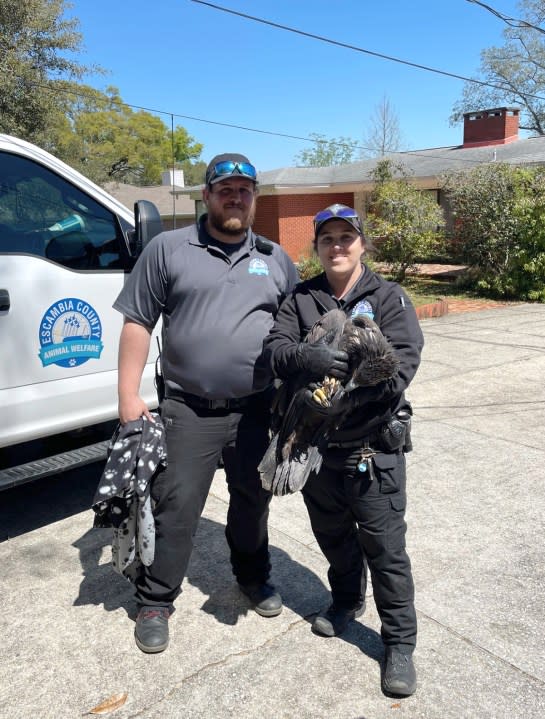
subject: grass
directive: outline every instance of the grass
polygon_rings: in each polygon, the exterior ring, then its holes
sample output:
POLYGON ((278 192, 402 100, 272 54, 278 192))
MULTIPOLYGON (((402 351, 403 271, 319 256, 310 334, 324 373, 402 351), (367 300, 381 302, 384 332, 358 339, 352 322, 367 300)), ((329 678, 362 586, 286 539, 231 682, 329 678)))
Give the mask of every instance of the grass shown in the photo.
POLYGON ((446 280, 434 279, 426 277, 416 277, 412 276, 406 278, 402 285, 416 307, 417 306, 432 303, 441 298, 448 297, 460 299, 481 299, 478 294, 461 287, 455 282, 451 280, 446 280))
MULTIPOLYGON (((415 306, 419 306, 433 303, 442 298, 454 298, 464 300, 494 301, 489 297, 484 297, 476 292, 468 289, 454 278, 441 278, 409 274, 402 283, 403 288, 407 293, 415 306)), ((313 255, 299 263, 299 267, 301 279, 307 279, 317 274, 322 270, 317 256, 313 255)), ((371 261, 368 265, 387 279, 392 279, 388 272, 371 261)))

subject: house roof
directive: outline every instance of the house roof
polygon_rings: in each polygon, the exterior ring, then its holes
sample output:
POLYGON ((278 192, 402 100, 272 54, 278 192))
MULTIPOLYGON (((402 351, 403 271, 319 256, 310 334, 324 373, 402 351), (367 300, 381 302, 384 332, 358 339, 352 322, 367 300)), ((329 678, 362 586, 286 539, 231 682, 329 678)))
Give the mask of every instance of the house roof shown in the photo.
MULTIPOLYGON (((545 164, 545 135, 513 141, 507 144, 465 148, 460 145, 394 153, 385 156, 393 162, 404 166, 418 186, 424 189, 437 189, 440 176, 447 171, 469 169, 483 163, 502 162, 510 164, 545 164)), ((365 190, 370 190, 373 184, 373 172, 378 162, 384 158, 375 158, 345 164, 326 167, 286 167, 258 173, 260 195, 303 194, 365 190)), ((183 188, 182 192, 190 194, 194 199, 201 195, 202 185, 183 188)))
MULTIPOLYGON (((393 153, 387 156, 392 161, 403 165, 419 185, 424 186, 437 187, 439 177, 447 171, 469 169, 480 164, 495 162, 504 162, 510 164, 545 164, 545 135, 533 138, 521 139, 507 144, 469 148, 458 146, 426 149, 400 153, 393 153)), ((336 190, 341 190, 343 186, 356 185, 361 189, 366 185, 371 186, 373 172, 381 158, 375 158, 336 166, 311 168, 304 167, 286 168, 259 173, 260 194, 274 194, 275 190, 288 190, 292 192, 298 188, 305 188, 306 193, 313 188, 320 192, 334 185, 336 190)))
POLYGON ((178 217, 195 217, 195 201, 190 198, 182 187, 166 185, 152 186, 137 186, 123 183, 111 182, 104 186, 105 190, 127 207, 132 208, 136 200, 147 200, 153 202, 158 209, 161 217, 168 217, 174 215, 178 217))

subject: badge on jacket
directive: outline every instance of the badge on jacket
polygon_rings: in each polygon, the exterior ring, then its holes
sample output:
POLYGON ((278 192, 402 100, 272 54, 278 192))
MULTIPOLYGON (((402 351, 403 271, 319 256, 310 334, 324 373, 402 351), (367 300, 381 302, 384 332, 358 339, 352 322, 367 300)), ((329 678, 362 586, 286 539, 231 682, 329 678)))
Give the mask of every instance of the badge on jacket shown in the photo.
POLYGON ((368 316, 372 321, 374 318, 374 314, 373 309, 369 301, 365 300, 361 300, 353 308, 351 313, 350 318, 353 319, 357 316, 363 315, 368 316))

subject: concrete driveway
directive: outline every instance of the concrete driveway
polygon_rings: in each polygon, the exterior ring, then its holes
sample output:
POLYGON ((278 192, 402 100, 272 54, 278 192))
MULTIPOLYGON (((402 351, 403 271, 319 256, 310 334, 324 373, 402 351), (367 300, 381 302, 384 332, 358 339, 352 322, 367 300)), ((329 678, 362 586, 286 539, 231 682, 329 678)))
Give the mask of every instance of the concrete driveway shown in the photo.
MULTIPOLYGON (((376 719, 399 716, 430 719, 542 719, 545 712, 545 306, 526 304, 479 312, 448 316, 422 321, 426 342, 422 365, 409 394, 415 410, 414 452, 408 456, 409 478, 408 542, 415 575, 419 641, 415 657, 420 685, 415 696, 399 701, 384 696, 380 689, 381 647, 378 618, 370 595, 366 614, 337 639, 324 639, 311 634, 309 619, 329 601, 325 562, 314 541, 300 495, 273 499, 270 523, 274 580, 284 597, 285 608, 281 616, 267 620, 256 615, 232 583, 223 531, 228 501, 222 471, 218 471, 198 533, 197 547, 171 625, 171 647, 159 656, 143 655, 133 642, 133 606, 131 586, 112 572, 109 563, 109 531, 91 529, 93 514, 87 509, 56 515, 58 507, 50 507, 51 522, 30 521, 0 545, 1 647, 0 718, 78 718, 112 694, 128 692, 127 702, 111 716, 153 719, 376 719)), ((4 526, 17 526, 12 513, 25 511, 22 490, 0 497, 4 526)), ((51 501, 47 487, 41 486, 39 500, 29 500, 29 513, 51 501)), ((102 467, 96 467, 84 490, 89 494, 102 467)), ((57 504, 65 501, 51 490, 57 504)))

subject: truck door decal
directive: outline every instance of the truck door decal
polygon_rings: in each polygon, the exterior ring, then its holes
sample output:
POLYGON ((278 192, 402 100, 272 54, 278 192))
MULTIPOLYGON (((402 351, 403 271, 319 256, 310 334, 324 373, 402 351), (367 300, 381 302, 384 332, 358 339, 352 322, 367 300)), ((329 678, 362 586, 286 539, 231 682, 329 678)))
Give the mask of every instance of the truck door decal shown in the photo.
POLYGON ((79 366, 92 358, 99 359, 103 348, 102 338, 102 326, 98 314, 90 304, 84 300, 77 298, 63 298, 52 304, 44 314, 40 323, 39 334, 40 349, 39 356, 44 367, 53 364, 69 368, 79 366))

